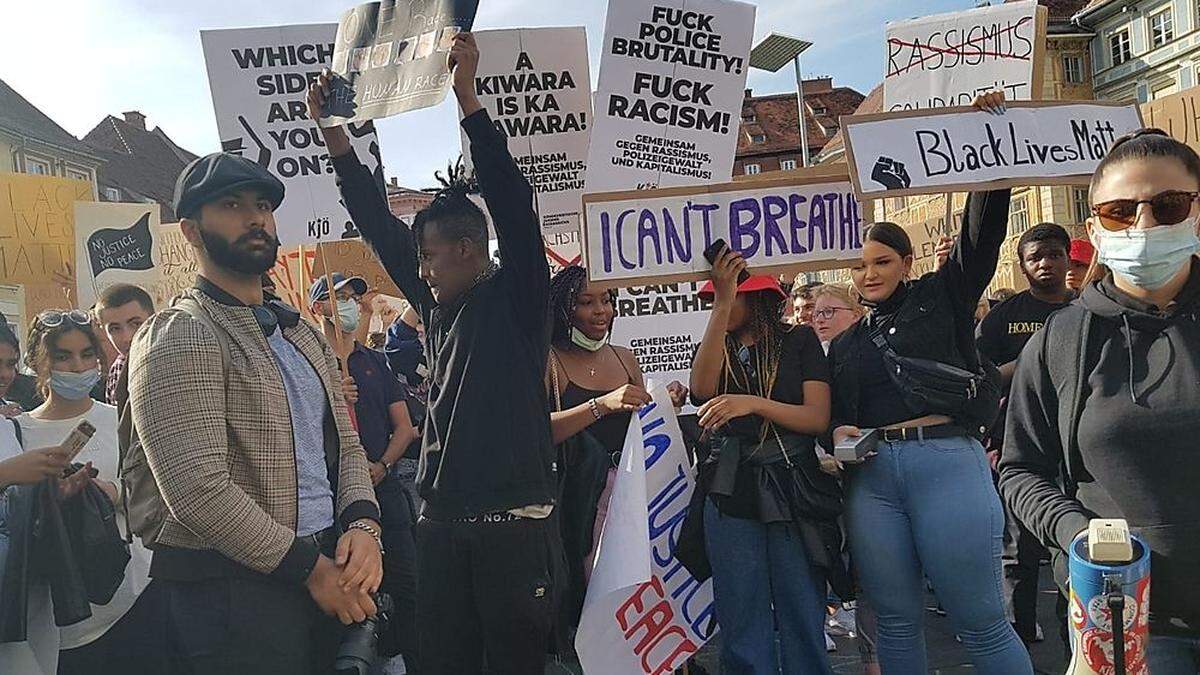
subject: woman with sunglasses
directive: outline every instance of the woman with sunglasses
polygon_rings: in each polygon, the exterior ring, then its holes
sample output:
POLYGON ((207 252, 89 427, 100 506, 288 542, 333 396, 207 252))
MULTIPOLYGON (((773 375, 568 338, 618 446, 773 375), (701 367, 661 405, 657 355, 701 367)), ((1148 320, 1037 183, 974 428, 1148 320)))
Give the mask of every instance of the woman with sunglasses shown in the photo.
MULTIPOLYGON (((93 399, 90 395, 102 373, 102 342, 88 313, 77 310, 49 310, 38 315, 31 325, 25 358, 47 400, 43 404, 18 418, 25 447, 59 446, 82 421, 89 421, 96 431, 73 462, 85 464, 83 471, 95 473, 94 482, 121 509, 117 491, 118 477, 117 409, 93 399)), ((102 673, 150 673, 162 670, 162 663, 155 661, 155 645, 163 643, 154 629, 161 624, 155 615, 153 594, 140 598, 149 582, 150 552, 134 537, 123 582, 107 605, 92 605, 92 616, 82 622, 60 628, 59 675, 102 673)), ((125 518, 118 512, 118 527, 124 527, 125 518)))
POLYGON ((1198 225, 1200 218, 1200 155, 1158 130, 1148 129, 1118 140, 1094 173, 1091 184, 1092 217, 1086 222, 1087 232, 1109 274, 1084 286, 1079 301, 1057 312, 1023 349, 1012 383, 1004 448, 1000 464, 1000 490, 1013 511, 1060 558, 1093 517, 1121 517, 1148 543, 1152 553, 1151 614, 1148 665, 1153 675, 1197 674, 1200 662, 1200 501, 1195 497, 1200 473, 1196 452, 1200 429, 1200 271, 1198 225))

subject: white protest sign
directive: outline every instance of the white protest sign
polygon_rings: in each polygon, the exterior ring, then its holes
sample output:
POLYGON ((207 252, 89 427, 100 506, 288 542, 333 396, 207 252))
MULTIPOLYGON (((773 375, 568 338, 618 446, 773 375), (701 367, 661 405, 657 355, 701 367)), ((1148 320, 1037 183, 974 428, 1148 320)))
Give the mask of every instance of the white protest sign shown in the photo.
POLYGON ((610 0, 602 49, 595 116, 588 161, 587 192, 597 192, 640 187, 665 187, 727 180, 732 171, 755 18, 755 5, 725 0, 610 0))
MULTIPOLYGON (((645 378, 666 384, 676 380, 688 387, 692 360, 703 338, 713 302, 699 295, 700 282, 680 282, 652 286, 636 286, 616 289, 615 317, 611 339, 612 343, 628 347, 634 354, 645 378)), ((684 405, 683 414, 695 413, 695 407, 688 404, 684 405)))
POLYGON ((543 231, 543 237, 546 255, 550 268, 552 276, 566 266, 582 264, 582 257, 579 227, 557 227, 543 231))
POLYGON ((584 241, 589 280, 611 285, 708 278, 711 266, 702 253, 718 239, 724 239, 730 247, 742 253, 753 272, 811 270, 843 266, 841 261, 857 258, 861 248, 861 228, 869 214, 858 202, 844 166, 790 172, 783 177, 700 186, 586 195, 584 241))
MULTIPOLYGON (((285 245, 305 244, 323 240, 339 240, 351 219, 340 201, 331 163, 316 124, 309 119, 306 110, 307 87, 332 60, 336 23, 273 27, 201 31, 201 40, 206 63, 222 150, 245 156, 266 168, 285 184, 286 196, 275 214, 280 241, 285 245)), ((382 168, 375 131, 350 125, 347 129, 360 160, 382 180, 382 168)))
POLYGON ((101 293, 110 286, 119 283, 133 284, 152 294, 161 276, 161 262, 158 258, 158 237, 160 229, 160 208, 158 204, 134 203, 75 202, 75 227, 78 306, 86 308, 93 305, 101 293))
MULTIPOLYGON (((547 28, 482 31, 474 34, 482 57, 477 72, 474 89, 494 123, 507 136, 509 151, 535 190, 535 206, 545 235, 547 229, 579 228, 591 115, 590 81, 585 29, 579 28, 547 28)), ((463 131, 462 144, 464 159, 470 164, 470 142, 463 131)))
POLYGON ((716 629, 711 580, 699 583, 675 557, 675 545, 696 481, 666 388, 650 384, 654 402, 641 410, 631 421, 588 589, 575 643, 583 670, 589 675, 660 675, 674 672, 709 639, 716 629))
POLYGON ((1033 0, 1027 0, 968 10, 887 23, 887 61, 884 82, 884 111, 940 108, 969 105, 977 95, 994 90, 1004 90, 1009 101, 1041 99, 1042 57, 1044 51, 1046 9, 1033 0))
POLYGON ((1137 106, 1131 103, 1103 102, 1027 102, 1010 104, 1006 113, 997 116, 970 108, 952 108, 922 113, 917 111, 844 117, 842 122, 853 181, 861 198, 935 193, 1033 185, 1087 184, 1097 165, 1117 138, 1142 126, 1137 106))

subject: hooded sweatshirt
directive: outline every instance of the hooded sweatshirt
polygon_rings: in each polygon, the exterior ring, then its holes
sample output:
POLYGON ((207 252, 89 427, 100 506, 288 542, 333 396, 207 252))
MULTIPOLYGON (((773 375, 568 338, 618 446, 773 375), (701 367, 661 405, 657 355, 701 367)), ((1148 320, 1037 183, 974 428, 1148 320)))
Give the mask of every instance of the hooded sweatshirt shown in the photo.
POLYGON ((1200 483, 1200 260, 1192 259, 1189 281, 1171 305, 1161 311, 1118 290, 1110 277, 1086 287, 1079 300, 1055 314, 1024 348, 1013 380, 1004 449, 1000 465, 1000 490, 1015 514, 1049 546, 1064 552, 1092 517, 1123 518, 1151 547, 1151 599, 1152 629, 1186 621, 1188 633, 1200 634, 1200 483), (1060 423, 1069 413, 1070 400, 1076 400, 1077 450, 1064 452, 1060 423), (1082 336, 1065 334, 1079 325, 1081 312, 1090 313, 1089 337, 1084 348, 1077 347, 1082 336), (1070 397, 1082 360, 1085 378, 1078 398, 1070 397), (1060 486, 1060 475, 1077 493, 1069 498, 1060 486))

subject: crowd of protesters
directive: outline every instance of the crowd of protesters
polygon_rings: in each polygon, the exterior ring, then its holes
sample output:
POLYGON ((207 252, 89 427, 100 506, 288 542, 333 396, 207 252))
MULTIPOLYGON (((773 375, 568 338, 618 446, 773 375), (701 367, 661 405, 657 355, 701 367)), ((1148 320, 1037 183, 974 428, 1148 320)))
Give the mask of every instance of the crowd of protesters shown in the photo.
MULTIPOLYGON (((285 186, 256 163, 224 152, 196 159, 178 178, 174 205, 200 268, 194 286, 157 311, 145 290, 122 284, 105 289, 92 311, 50 310, 33 317, 25 345, 0 321, 0 500, 0 671, 18 673, 320 673, 357 660, 367 672, 535 674, 552 658, 567 669, 630 421, 652 398, 633 352, 610 341, 616 316, 614 292, 591 284, 581 266, 549 274, 530 186, 473 90, 479 53, 470 33, 459 33, 450 54, 455 92, 471 148, 475 183, 453 166, 435 200, 408 225, 396 218, 341 127, 321 128, 344 204, 407 301, 407 310, 375 304, 365 280, 344 269, 316 279, 308 293, 309 322, 263 283, 279 252, 274 214, 285 186), (499 243, 500 266, 488 254, 488 218, 467 195, 480 191, 499 243), (79 429, 91 429, 77 454, 63 444, 79 429)), ((1160 132, 1146 129, 1116 143, 1093 176, 1086 240, 1048 222, 1024 231, 1015 249, 1029 290, 986 297, 1008 229, 1009 191, 972 193, 957 237, 938 242, 936 270, 914 279, 914 248, 904 228, 883 221, 868 227, 848 285, 798 283, 788 292, 775 277, 749 274, 738 251, 720 250, 702 294, 713 305, 687 381, 665 386, 676 408, 698 407, 687 434, 699 475, 677 552, 694 575, 712 578, 719 654, 713 674, 830 673, 826 632, 839 625, 858 640, 865 673, 924 673, 928 669, 923 631, 926 585, 932 588, 976 670, 995 675, 1033 673, 1027 644, 1045 638, 1036 613, 1039 564, 1051 557, 1061 585, 1064 552, 1093 517, 1123 517, 1154 551, 1149 669, 1156 675, 1200 673, 1200 510, 1194 497, 1200 466, 1189 453, 1200 430, 1200 206, 1200 156, 1160 132), (919 372, 940 365, 968 375, 973 397, 923 386, 919 372), (858 462, 838 462, 831 449, 875 433, 877 447, 858 462)), ((316 118, 330 90, 326 73, 308 91, 309 114, 316 118)), ((975 106, 1003 116, 1004 96, 988 93, 975 106)))

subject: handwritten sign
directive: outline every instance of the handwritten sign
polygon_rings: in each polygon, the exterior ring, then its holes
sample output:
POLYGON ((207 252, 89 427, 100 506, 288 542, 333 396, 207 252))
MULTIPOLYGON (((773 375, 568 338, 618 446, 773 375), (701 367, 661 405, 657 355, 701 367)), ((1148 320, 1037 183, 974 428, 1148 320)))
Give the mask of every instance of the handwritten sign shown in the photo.
POLYGON ((596 100, 596 117, 588 159, 587 192, 596 192, 643 187, 666 187, 725 180, 732 172, 755 19, 755 5, 727 0, 609 0, 596 100))
POLYGON ((543 231, 543 237, 546 255, 550 267, 551 277, 564 267, 572 265, 580 265, 582 261, 582 254, 579 227, 558 227, 543 231))
POLYGON ((1184 91, 1170 95, 1142 104, 1141 112, 1146 127, 1161 129, 1177 140, 1181 141, 1196 150, 1200 151, 1200 87, 1194 87, 1184 91))
MULTIPOLYGON (((336 24, 305 25, 200 31, 222 150, 250 158, 279 178, 286 187, 285 198, 275 213, 280 241, 286 245, 340 239, 350 218, 340 200, 330 159, 316 124, 307 116, 306 105, 307 87, 333 59, 336 24)), ((347 130, 359 158, 371 169, 382 187, 382 168, 378 143, 373 127, 352 125, 347 130)))
POLYGON ((753 271, 811 270, 842 266, 861 252, 861 228, 869 215, 856 198, 843 165, 790 172, 784 177, 754 181, 740 181, 713 185, 585 195, 585 255, 590 281, 614 285, 706 279, 711 267, 702 252, 717 239, 724 239, 732 248, 743 253, 753 271))
MULTIPOLYGON (((370 290, 397 297, 404 297, 383 267, 373 250, 361 239, 318 244, 314 249, 313 264, 309 283, 325 274, 327 262, 330 272, 343 273, 346 277, 359 276, 365 280, 370 290)), ((307 299, 307 288, 304 295, 307 299)))
MULTIPOLYGON (((590 130, 591 100, 586 34, 582 27, 497 30, 474 33, 480 52, 488 56, 480 61, 474 88, 495 125, 508 139, 508 150, 534 188, 536 209, 544 232, 554 228, 579 228, 590 130)), ((462 144, 464 158, 470 163, 470 142, 463 131, 462 144)))
POLYGON ((51 279, 54 274, 63 270, 67 264, 75 266, 75 201, 94 201, 92 184, 85 181, 35 175, 0 173, 0 282, 21 285, 25 288, 26 311, 31 318, 46 309, 66 307, 69 303, 65 289, 51 279))
POLYGON ((1033 0, 1028 0, 890 23, 886 26, 887 59, 884 83, 884 111, 940 108, 970 105, 977 95, 994 90, 1004 90, 1009 101, 1041 99, 1042 63, 1045 41, 1046 9, 1033 0))
POLYGON ((944 218, 935 218, 912 224, 904 225, 903 228, 909 236, 913 247, 914 260, 911 274, 915 279, 934 270, 936 266, 936 247, 940 238, 945 236, 954 238, 958 236, 962 224, 955 220, 948 224, 944 218))
POLYGON ((1027 102, 1010 104, 1007 114, 996 116, 969 108, 952 108, 926 112, 919 111, 850 116, 842 118, 853 182, 861 198, 937 193, 1029 185, 1086 184, 1115 139, 1142 126, 1137 106, 1131 103, 1105 102, 1027 102))
POLYGON ((132 204, 89 202, 79 202, 75 204, 76 275, 78 299, 80 307, 90 307, 105 289, 116 283, 133 284, 151 292, 160 275, 160 266, 155 258, 156 249, 155 240, 159 230, 160 207, 156 204, 132 204))
POLYGON ((650 385, 653 402, 631 419, 604 527, 574 646, 587 675, 659 675, 673 673, 715 633, 712 581, 698 582, 675 557, 675 538, 688 512, 689 500, 695 487, 695 471, 689 460, 677 420, 664 386, 650 385))
POLYGON ((307 301, 309 286, 315 278, 313 272, 316 262, 316 246, 298 246, 279 250, 276 263, 268 272, 269 277, 275 284, 275 293, 282 300, 298 310, 307 318, 313 318, 307 301))
POLYGON ((173 298, 194 285, 198 270, 194 249, 182 234, 179 223, 172 223, 159 226, 155 244, 158 276, 150 292, 158 308, 167 306, 173 298))

